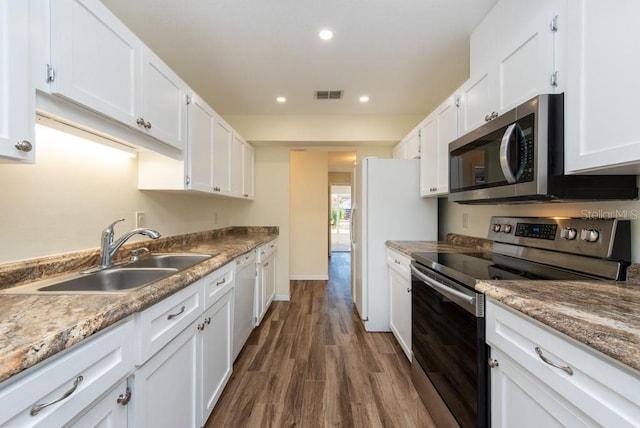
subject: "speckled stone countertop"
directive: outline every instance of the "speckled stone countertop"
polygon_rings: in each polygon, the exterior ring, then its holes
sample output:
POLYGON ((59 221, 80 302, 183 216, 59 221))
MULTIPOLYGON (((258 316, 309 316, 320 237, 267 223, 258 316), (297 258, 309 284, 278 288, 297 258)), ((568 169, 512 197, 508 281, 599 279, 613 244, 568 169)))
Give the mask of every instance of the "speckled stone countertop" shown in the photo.
MULTIPOLYGON (((640 376, 640 294, 639 265, 633 264, 628 270, 628 283, 608 281, 553 281, 507 280, 483 281, 477 283, 475 288, 486 295, 636 370, 640 376)), ((471 252, 475 251, 490 252, 492 246, 491 241, 471 239, 457 235, 449 235, 446 242, 402 241, 387 241, 387 246, 410 256, 414 252, 428 251, 451 252, 471 252)))
MULTIPOLYGON (((0 294, 0 382, 46 359, 126 317, 131 314, 142 310, 196 281, 239 256, 278 236, 278 229, 274 227, 237 227, 133 243, 122 247, 119 253, 126 257, 132 248, 144 246, 153 252, 184 252, 217 254, 212 258, 190 268, 178 272, 171 276, 130 292, 109 295, 101 294, 36 295, 0 294)), ((0 289, 11 292, 10 287, 71 272, 76 272, 98 264, 98 250, 0 265, 0 289)))

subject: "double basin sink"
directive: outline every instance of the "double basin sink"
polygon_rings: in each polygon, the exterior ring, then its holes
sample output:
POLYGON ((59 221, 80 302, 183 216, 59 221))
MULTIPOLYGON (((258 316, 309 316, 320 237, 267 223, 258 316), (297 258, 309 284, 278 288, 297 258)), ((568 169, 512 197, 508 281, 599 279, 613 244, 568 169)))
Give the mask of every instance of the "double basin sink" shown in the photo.
POLYGON ((63 294, 86 293, 114 293, 131 291, 172 275, 181 270, 188 268, 212 257, 210 254, 172 253, 164 253, 162 254, 151 254, 135 261, 91 273, 67 275, 63 277, 42 281, 2 290, 2 294, 21 294, 46 293, 63 294))

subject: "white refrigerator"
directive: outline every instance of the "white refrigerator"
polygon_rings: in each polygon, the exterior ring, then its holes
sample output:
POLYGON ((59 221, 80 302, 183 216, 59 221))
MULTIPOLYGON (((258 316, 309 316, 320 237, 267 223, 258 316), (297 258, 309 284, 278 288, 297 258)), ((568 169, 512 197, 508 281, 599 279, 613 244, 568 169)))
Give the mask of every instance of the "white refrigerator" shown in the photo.
POLYGON ((386 252, 385 241, 390 240, 437 240, 437 198, 421 198, 420 193, 420 160, 415 160, 363 158, 354 169, 352 189, 355 196, 352 202, 351 229, 351 250, 352 296, 358 313, 367 331, 390 331, 389 318, 389 281, 386 263, 386 252))

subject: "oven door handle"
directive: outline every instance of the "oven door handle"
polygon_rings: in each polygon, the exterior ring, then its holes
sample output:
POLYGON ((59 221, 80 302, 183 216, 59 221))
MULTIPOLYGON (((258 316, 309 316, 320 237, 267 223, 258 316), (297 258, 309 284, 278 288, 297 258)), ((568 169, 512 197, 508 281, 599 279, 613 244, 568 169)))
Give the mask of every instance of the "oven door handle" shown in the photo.
POLYGON ((464 293, 442 284, 432 279, 425 275, 412 265, 410 265, 411 270, 414 275, 423 282, 445 295, 454 296, 459 299, 461 299, 470 305, 475 305, 476 301, 476 296, 470 296, 464 293))

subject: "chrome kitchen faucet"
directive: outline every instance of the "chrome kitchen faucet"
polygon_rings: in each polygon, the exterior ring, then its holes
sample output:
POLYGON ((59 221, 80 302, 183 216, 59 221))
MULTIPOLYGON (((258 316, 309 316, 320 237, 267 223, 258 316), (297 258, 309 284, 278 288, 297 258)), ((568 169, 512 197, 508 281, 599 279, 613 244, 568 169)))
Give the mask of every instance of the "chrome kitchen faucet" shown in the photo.
POLYGON ((113 258, 118 250, 128 239, 137 234, 145 235, 153 239, 158 239, 161 235, 160 233, 154 230, 145 228, 136 228, 125 234, 114 242, 114 226, 119 222, 124 221, 124 219, 118 219, 111 224, 102 232, 101 253, 101 260, 100 269, 104 269, 110 267, 113 263, 113 258))

